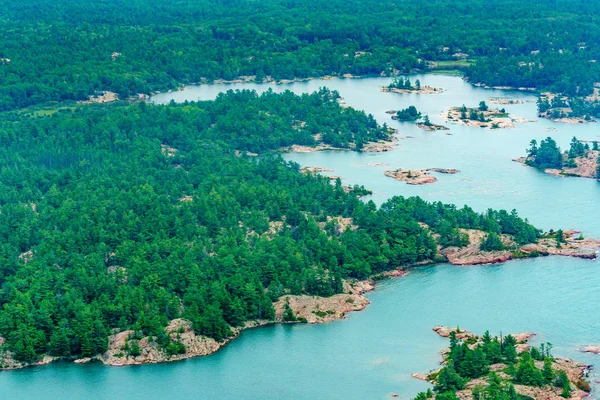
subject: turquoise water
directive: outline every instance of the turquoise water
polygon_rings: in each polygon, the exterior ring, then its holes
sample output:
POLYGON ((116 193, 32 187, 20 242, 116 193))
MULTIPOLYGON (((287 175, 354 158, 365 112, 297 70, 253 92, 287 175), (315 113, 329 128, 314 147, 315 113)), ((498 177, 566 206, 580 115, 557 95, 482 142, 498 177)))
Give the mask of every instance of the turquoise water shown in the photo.
MULTIPOLYGON (((62 363, 0 373, 0 399, 42 399, 51 398, 88 399, 386 399, 396 392, 405 400, 429 385, 410 377, 412 372, 426 372, 437 367, 440 350, 448 344, 430 329, 437 324, 454 325, 481 333, 487 328, 494 334, 527 331, 538 332, 537 342, 552 341, 556 356, 568 356, 600 367, 600 356, 580 353, 577 348, 586 344, 600 344, 600 262, 556 257, 514 261, 499 265, 460 267, 445 264, 413 270, 407 277, 383 282, 368 296, 373 303, 364 311, 350 314, 348 319, 324 325, 270 326, 247 331, 214 355, 169 364, 114 368, 98 364, 82 365, 62 363)), ((387 79, 313 81, 282 86, 245 84, 190 87, 183 91, 155 96, 155 102, 209 99, 227 87, 283 90, 289 88, 297 92, 312 91, 323 85, 339 90, 347 104, 374 114, 377 119, 399 129, 399 136, 407 136, 393 152, 373 154, 342 152, 287 154, 286 158, 300 163, 330 168, 348 184, 363 184, 374 191, 373 200, 379 203, 393 195, 418 195, 428 199, 470 205, 477 209, 514 208, 542 228, 581 228, 585 235, 600 237, 600 224, 597 210, 600 184, 591 179, 555 178, 510 161, 523 154, 529 141, 552 135, 564 147, 574 134, 581 139, 598 139, 598 124, 564 125, 546 121, 519 125, 514 129, 491 130, 450 125, 452 136, 441 132, 429 132, 390 120, 385 111, 414 105, 436 122, 447 107, 464 104, 473 106, 490 97, 507 96, 532 101, 536 98, 526 93, 494 91, 474 88, 454 76, 427 75, 418 77, 423 84, 446 88, 446 92, 433 95, 397 95, 378 92, 387 79), (439 175, 435 185, 411 186, 383 176, 382 170, 402 167, 411 169, 431 167, 458 168, 462 172, 455 175, 439 175), (372 162, 386 162, 388 166, 368 167, 372 162)), ((536 119, 534 102, 504 107, 510 112, 529 119, 536 119)))

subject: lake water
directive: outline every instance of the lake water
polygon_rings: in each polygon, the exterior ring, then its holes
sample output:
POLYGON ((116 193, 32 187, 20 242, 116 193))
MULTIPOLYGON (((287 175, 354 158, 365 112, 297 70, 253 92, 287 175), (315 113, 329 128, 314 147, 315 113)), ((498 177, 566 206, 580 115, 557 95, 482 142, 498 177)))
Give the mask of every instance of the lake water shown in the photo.
MULTIPOLYGON (((95 364, 58 363, 0 374, 0 398, 14 399, 68 398, 73 399, 164 399, 389 399, 394 392, 406 400, 429 385, 410 377, 412 372, 426 372, 437 367, 440 350, 448 345, 430 329, 437 324, 457 325, 480 334, 488 328, 493 334, 528 331, 537 332, 536 342, 552 341, 555 355, 572 357, 600 368, 600 356, 577 352, 583 344, 600 344, 600 262, 556 257, 506 262, 501 265, 459 267, 446 264, 415 269, 407 277, 379 283, 375 292, 369 294, 372 304, 364 311, 350 314, 346 320, 320 325, 269 326, 247 331, 214 355, 168 364, 113 368, 95 364)), ((338 90, 347 104, 373 114, 378 121, 399 129, 399 146, 387 153, 322 152, 284 155, 290 161, 333 169, 330 174, 342 176, 344 184, 361 184, 374 191, 373 200, 380 204, 392 195, 420 196, 428 200, 470 205, 479 211, 489 208, 516 209, 541 229, 578 228, 587 236, 600 237, 600 184, 593 179, 552 177, 510 160, 523 155, 530 140, 552 136, 565 149, 572 136, 587 140, 600 138, 598 124, 564 125, 545 120, 532 123, 517 124, 517 128, 493 130, 450 125, 451 131, 426 132, 410 124, 394 122, 385 111, 414 105, 435 123, 441 123, 440 114, 453 106, 473 106, 492 97, 507 97, 525 100, 525 104, 501 106, 514 115, 536 120, 535 95, 475 88, 456 77, 440 75, 413 76, 423 84, 446 89, 443 93, 428 95, 400 95, 379 92, 379 87, 389 82, 389 78, 313 81, 285 85, 241 84, 190 87, 178 92, 156 95, 152 100, 158 103, 214 98, 218 92, 231 88, 281 91, 310 92, 324 86, 338 90), (415 187, 383 176, 383 170, 396 168, 417 169, 432 167, 461 169, 457 175, 438 175, 439 182, 415 187), (367 165, 375 162, 388 164, 374 168, 367 165)), ((596 384, 592 397, 600 398, 596 384)))

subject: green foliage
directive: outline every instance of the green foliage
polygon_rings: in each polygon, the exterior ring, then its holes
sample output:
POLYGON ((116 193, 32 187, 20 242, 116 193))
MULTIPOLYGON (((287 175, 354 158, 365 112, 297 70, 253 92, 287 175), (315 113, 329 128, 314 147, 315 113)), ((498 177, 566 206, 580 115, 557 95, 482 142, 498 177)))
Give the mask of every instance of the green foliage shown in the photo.
POLYGON ((504 381, 495 373, 491 371, 487 378, 488 385, 484 387, 480 386, 476 386, 473 390, 473 400, 517 400, 524 397, 517 394, 513 385, 504 381))
POLYGON ((571 387, 569 382, 567 380, 563 386, 562 388, 561 397, 566 398, 568 398, 567 399, 571 397, 571 387))
POLYGON ((586 154, 589 150, 589 145, 585 144, 577 139, 576 137, 573 137, 570 143, 570 148, 568 152, 568 157, 571 159, 578 157, 581 157, 586 155, 586 154))
POLYGON ((177 340, 169 340, 169 343, 165 346, 165 350, 168 355, 171 356, 182 354, 186 354, 186 348, 184 344, 177 340))
MULTIPOLYGON (((437 377, 437 381, 434 388, 437 392, 441 393, 448 392, 454 392, 462 389, 467 381, 466 379, 461 377, 454 369, 451 365, 449 365, 441 369, 437 377)), ((439 395, 435 397, 438 398, 439 395)))
POLYGON ((19 360, 31 362, 46 353, 61 356, 89 356, 104 352, 112 329, 136 331, 131 344, 150 334, 173 355, 182 349, 165 335, 164 328, 173 318, 187 318, 197 333, 220 340, 231 335, 231 328, 250 320, 274 318, 273 302, 285 294, 306 294, 326 296, 341 292, 343 278, 360 278, 437 257, 437 243, 419 221, 450 237, 462 228, 517 234, 533 241, 539 232, 514 212, 488 210, 484 213, 416 198, 393 197, 378 209, 372 202, 364 203, 339 184, 331 185, 327 178, 301 173, 299 166, 265 152, 292 144, 314 145, 314 133, 323 132, 323 141, 349 146, 358 139, 367 141, 386 136, 388 130, 363 113, 338 107, 335 93, 324 89, 310 95, 239 92, 228 92, 211 101, 160 106, 143 103, 81 106, 37 118, 5 113, 0 120, 0 302, 0 334, 19 360), (339 231, 318 225, 331 217, 351 217, 356 230, 339 231), (263 153, 260 158, 245 156, 245 150, 263 153))
POLYGON ((465 71, 470 81, 504 86, 548 88, 571 95, 589 95, 600 78, 600 65, 590 62, 598 52, 598 44, 589 38, 598 37, 600 28, 593 22, 599 7, 596 2, 575 3, 561 0, 551 6, 540 2, 470 0, 459 4, 446 0, 429 4, 413 0, 369 2, 335 0, 326 2, 269 0, 260 2, 216 2, 205 0, 175 3, 162 1, 140 0, 124 8, 120 2, 73 0, 65 4, 47 0, 37 0, 33 6, 10 1, 3 5, 3 22, 0 31, 0 110, 8 110, 50 101, 83 100, 88 96, 107 90, 115 92, 122 98, 159 90, 173 89, 181 84, 247 76, 256 81, 267 79, 287 79, 347 73, 356 75, 406 73, 426 67, 428 61, 451 62, 465 71), (451 56, 458 52, 464 53, 476 61, 470 67, 462 66, 451 56))
POLYGON ((436 395, 436 399, 443 400, 458 400, 458 399, 455 392, 453 391, 449 391, 447 392, 443 392, 436 395))
POLYGON ((134 357, 141 355, 141 350, 139 346, 139 342, 135 340, 133 341, 129 341, 127 347, 127 351, 129 356, 134 357))
POLYGON ((542 386, 545 381, 541 371, 534 365, 534 360, 529 353, 523 353, 522 357, 517 366, 517 370, 515 376, 515 381, 520 384, 532 386, 542 386))
POLYGON ((569 380, 567 374, 562 370, 557 370, 555 374, 555 378, 553 382, 554 386, 559 388, 563 388, 565 385, 569 383, 569 380))
POLYGON ((548 137, 540 142, 539 148, 537 146, 537 142, 533 140, 530 144, 530 149, 528 149, 528 163, 540 169, 553 168, 560 169, 563 165, 563 157, 560 149, 552 138, 548 137))
POLYGON ((412 105, 407 108, 399 111, 396 113, 395 118, 396 119, 400 121, 415 121, 421 118, 421 113, 412 105))
MULTIPOLYGON (((289 304, 289 298, 286 297, 285 301, 284 306, 283 320, 287 322, 292 322, 297 321, 297 319, 293 312, 289 304)), ((320 316, 323 317, 324 315, 320 316)))
POLYGON ((555 372, 552 368, 552 361, 550 358, 546 358, 545 360, 544 358, 544 366, 542 370, 542 375, 545 382, 546 383, 551 383, 553 380, 555 376, 555 372))
MULTIPOLYGON (((456 395, 456 391, 466 386, 471 387, 474 379, 479 379, 487 375, 487 385, 478 385, 473 388, 473 399, 500 400, 529 400, 530 398, 517 393, 512 383, 539 387, 551 383, 565 389, 569 383, 568 379, 563 371, 556 371, 552 369, 552 359, 550 353, 552 345, 548 343, 542 345, 538 348, 532 348, 534 353, 544 358, 544 368, 540 371, 535 365, 531 352, 524 352, 515 368, 514 362, 517 358, 515 347, 517 343, 515 338, 511 335, 502 338, 494 337, 487 330, 482 337, 470 337, 461 341, 456 338, 457 331, 450 332, 450 345, 445 367, 436 374, 430 374, 428 379, 437 381, 434 387, 437 399, 440 395, 450 398, 456 395), (501 372, 510 376, 503 378, 488 367, 493 364, 505 364, 509 365, 501 372)), ((424 392, 416 398, 422 400, 426 398, 424 392)))
POLYGON ((486 235, 486 237, 481 241, 480 248, 483 251, 499 251, 504 250, 505 247, 499 235, 495 232, 491 232, 486 235))

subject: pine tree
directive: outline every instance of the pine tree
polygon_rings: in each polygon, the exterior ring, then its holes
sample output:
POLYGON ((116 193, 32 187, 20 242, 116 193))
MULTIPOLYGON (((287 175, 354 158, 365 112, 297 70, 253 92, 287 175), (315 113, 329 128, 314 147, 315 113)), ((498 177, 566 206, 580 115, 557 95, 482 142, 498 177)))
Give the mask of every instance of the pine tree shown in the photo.
POLYGON ((567 380, 564 384, 562 388, 561 396, 564 398, 570 398, 571 396, 571 389, 570 382, 567 380))
POLYGON ((551 383, 555 376, 555 374, 552 368, 552 360, 549 358, 545 358, 544 361, 544 366, 542 370, 542 374, 546 383, 551 383))
POLYGON ((286 297, 285 301, 284 306, 283 320, 287 322, 292 322, 297 321, 297 319, 292 310, 289 304, 289 298, 286 297))

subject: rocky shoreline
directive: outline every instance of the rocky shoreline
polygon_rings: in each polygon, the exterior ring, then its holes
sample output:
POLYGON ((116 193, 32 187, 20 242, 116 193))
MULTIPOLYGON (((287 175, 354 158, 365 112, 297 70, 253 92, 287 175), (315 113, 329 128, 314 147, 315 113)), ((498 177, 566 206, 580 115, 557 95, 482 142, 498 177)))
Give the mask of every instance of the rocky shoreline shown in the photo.
MULTIPOLYGON (((543 169, 543 172, 558 177, 580 177, 585 178, 598 179, 597 171, 600 166, 598 162, 600 158, 600 151, 596 150, 589 150, 586 155, 574 158, 575 167, 564 167, 560 169, 550 168, 543 169)), ((526 157, 520 157, 512 160, 527 166, 536 167, 530 164, 531 158, 526 157)), ((567 156, 562 155, 566 160, 567 156)))
POLYGON ((381 92, 387 93, 406 94, 432 94, 441 93, 445 90, 441 88, 436 88, 428 86, 422 86, 419 88, 403 89, 405 88, 392 88, 385 86, 381 87, 381 92))
MULTIPOLYGON (((70 360, 78 364, 98 361, 108 366, 121 366, 172 362, 212 354, 237 337, 243 330, 271 324, 298 322, 318 324, 345 318, 347 313, 364 310, 371 301, 363 295, 375 289, 376 280, 405 276, 410 268, 431 264, 432 260, 374 275, 372 279, 361 281, 344 280, 344 292, 328 297, 304 295, 285 295, 273 304, 276 316, 274 320, 264 320, 248 321, 242 327, 232 328, 232 336, 219 341, 195 333, 190 321, 181 318, 172 320, 165 329, 165 333, 175 342, 183 344, 185 351, 178 354, 170 354, 150 337, 135 338, 135 332, 130 330, 113 333, 110 337, 107 352, 95 356, 76 359, 45 355, 42 359, 34 363, 27 363, 16 361, 10 351, 3 350, 4 339, 0 337, 0 370, 8 370, 48 364, 57 360, 70 360), (295 317, 295 321, 284 321, 284 314, 288 306, 295 317), (131 343, 136 343, 140 353, 132 357, 129 353, 131 343)), ((440 253, 453 265, 473 265, 502 262, 515 258, 515 252, 508 251, 496 252, 483 252, 479 250, 479 244, 485 233, 481 231, 467 230, 461 229, 461 232, 469 234, 470 244, 463 248, 440 248, 440 253)), ((600 247, 600 240, 591 239, 573 240, 578 231, 566 231, 567 243, 561 248, 557 248, 555 239, 540 239, 539 243, 522 246, 520 250, 525 253, 541 255, 559 255, 584 258, 596 258, 596 252, 600 247)), ((449 328, 437 327, 433 329, 441 336, 445 337, 450 334, 449 328)), ((581 349, 586 352, 600 353, 600 346, 587 346, 581 349)), ((421 224, 423 228, 428 228, 425 224, 421 224)))
MULTIPOLYGON (((134 331, 130 330, 116 332, 108 338, 108 346, 107 351, 96 356, 76 359, 45 355, 40 361, 33 363, 20 362, 14 359, 10 351, 1 351, 4 340, 0 337, 0 370, 22 369, 26 367, 44 365, 60 359, 72 361, 79 364, 97 361, 109 366, 122 366, 174 362, 194 357, 203 356, 214 353, 238 336, 243 330, 271 324, 291 322, 284 320, 284 312, 287 304, 297 318, 295 322, 301 322, 315 324, 324 323, 343 318, 350 312, 363 310, 370 302, 363 294, 374 289, 374 281, 370 280, 363 281, 344 281, 344 293, 337 294, 329 297, 323 297, 304 295, 285 295, 273 304, 276 316, 274 320, 263 320, 249 321, 240 327, 231 328, 232 332, 231 336, 221 341, 217 341, 211 338, 196 334, 190 321, 180 318, 172 320, 165 329, 165 333, 170 337, 173 343, 184 344, 183 352, 176 354, 170 354, 156 342, 156 337, 147 337, 137 338, 134 331), (132 346, 138 349, 131 356, 132 346)), ((398 270, 387 272, 386 276, 402 276, 405 271, 398 270)))
POLYGON ((559 248, 556 239, 552 238, 541 238, 535 243, 528 244, 521 246, 517 246, 512 237, 503 234, 501 238, 506 247, 506 250, 494 251, 481 251, 480 246, 481 242, 487 235, 484 231, 465 229, 460 229, 460 233, 468 235, 469 245, 462 247, 449 247, 440 249, 440 253, 446 257, 449 263, 456 265, 474 265, 500 263, 513 259, 553 255, 573 257, 587 259, 597 259, 600 248, 600 240, 596 239, 581 239, 577 238, 578 231, 565 231, 565 242, 559 248))
POLYGON ((406 182, 407 184, 414 185, 420 185, 437 182, 437 178, 431 175, 430 172, 434 172, 448 174, 454 174, 460 172, 459 170, 455 169, 431 168, 428 168, 420 170, 408 170, 400 169, 384 171, 384 175, 393 178, 397 180, 406 182))
MULTIPOLYGON (((345 280, 342 293, 327 297, 304 295, 283 295, 273 304, 275 311, 275 319, 248 321, 242 327, 231 327, 232 335, 220 341, 196 334, 190 321, 180 318, 172 320, 165 329, 165 333, 171 338, 172 343, 181 344, 177 351, 168 352, 156 342, 156 337, 136 337, 136 333, 131 330, 115 332, 109 337, 107 351, 96 356, 76 359, 45 355, 36 363, 26 363, 15 360, 10 351, 1 349, 5 341, 0 336, 0 370, 18 369, 30 366, 44 365, 60 359, 81 363, 98 361, 108 366, 120 366, 170 362, 212 354, 238 336, 243 330, 270 324, 297 322, 316 324, 325 323, 345 318, 348 313, 363 310, 371 302, 363 294, 375 289, 376 281, 384 278, 405 276, 410 268, 433 263, 430 260, 374 275, 370 280, 359 281, 345 280), (288 307, 295 318, 290 321, 285 314, 288 307)), ((547 237, 539 239, 537 243, 529 244, 510 250, 485 252, 480 250, 479 246, 486 233, 481 231, 461 229, 460 233, 468 235, 469 244, 461 248, 453 247, 444 248, 438 247, 440 254, 450 263, 456 265, 473 265, 503 262, 511 259, 544 255, 557 255, 593 259, 597 257, 597 252, 600 248, 600 240, 578 238, 579 231, 564 231, 566 243, 558 247, 555 239, 547 237)), ((340 229, 354 229, 350 219, 339 220, 340 229)), ((600 353, 600 346, 586 346, 580 350, 585 352, 600 353)), ((436 326, 435 331, 442 336, 450 335, 449 330, 436 326)), ((508 245, 515 244, 510 236, 502 234, 502 240, 508 245)), ((454 173, 459 171, 436 168, 431 168, 440 173, 454 173)), ((426 224, 419 224, 425 229, 429 229, 426 224)), ((438 235, 432 234, 435 240, 438 235)))
POLYGON ((488 99, 489 102, 493 104, 502 105, 518 105, 523 104, 526 102, 524 100, 518 99, 514 99, 498 97, 493 97, 488 99))
MULTIPOLYGON (((590 366, 568 358, 554 357, 550 359, 552 371, 564 372, 571 390, 569 400, 581 400, 589 395, 589 385, 584 380, 589 372, 590 366)), ((530 386, 514 383, 514 389, 518 394, 536 399, 553 400, 565 400, 562 396, 562 388, 548 384, 541 386, 530 386)), ((449 338, 453 335, 456 339, 465 343, 472 349, 483 344, 483 338, 463 329, 444 326, 436 326, 432 330, 442 337, 449 338)), ((469 379, 461 390, 456 391, 456 397, 461 400, 471 400, 477 388, 485 387, 489 384, 485 378, 469 379)), ((442 368, 448 364, 449 349, 445 349, 441 351, 442 359, 440 363, 442 367, 427 373, 413 373, 411 377, 423 380, 435 385, 437 383, 438 375, 442 368)), ((511 335, 516 339, 515 350, 517 354, 528 353, 532 346, 527 343, 536 333, 525 332, 511 335)), ((505 372, 509 370, 506 364, 498 363, 489 365, 489 371, 493 372, 504 381, 511 382, 513 378, 505 372)), ((545 362, 536 360, 534 364, 537 369, 542 370, 545 362)))
POLYGON ((483 128, 498 129, 515 128, 514 120, 509 117, 508 113, 502 111, 497 109, 488 109, 484 111, 471 108, 466 108, 465 113, 466 117, 464 118, 460 107, 452 107, 447 112, 440 115, 445 121, 452 123, 458 123, 466 126, 483 128), (483 114, 483 120, 477 119, 469 119, 469 113, 474 109, 478 115, 483 114))
POLYGON ((449 128, 443 125, 439 125, 431 123, 429 124, 421 123, 417 123, 416 126, 427 131, 432 131, 449 130, 449 128))
MULTIPOLYGON (((306 153, 324 151, 357 151, 354 147, 348 148, 341 148, 322 143, 320 143, 313 147, 301 145, 293 145, 289 147, 282 148, 278 151, 287 152, 306 153)), ((365 152, 385 152, 393 150, 394 147, 398 145, 398 139, 392 136, 389 140, 382 140, 375 142, 370 142, 365 144, 360 151, 365 152)))

